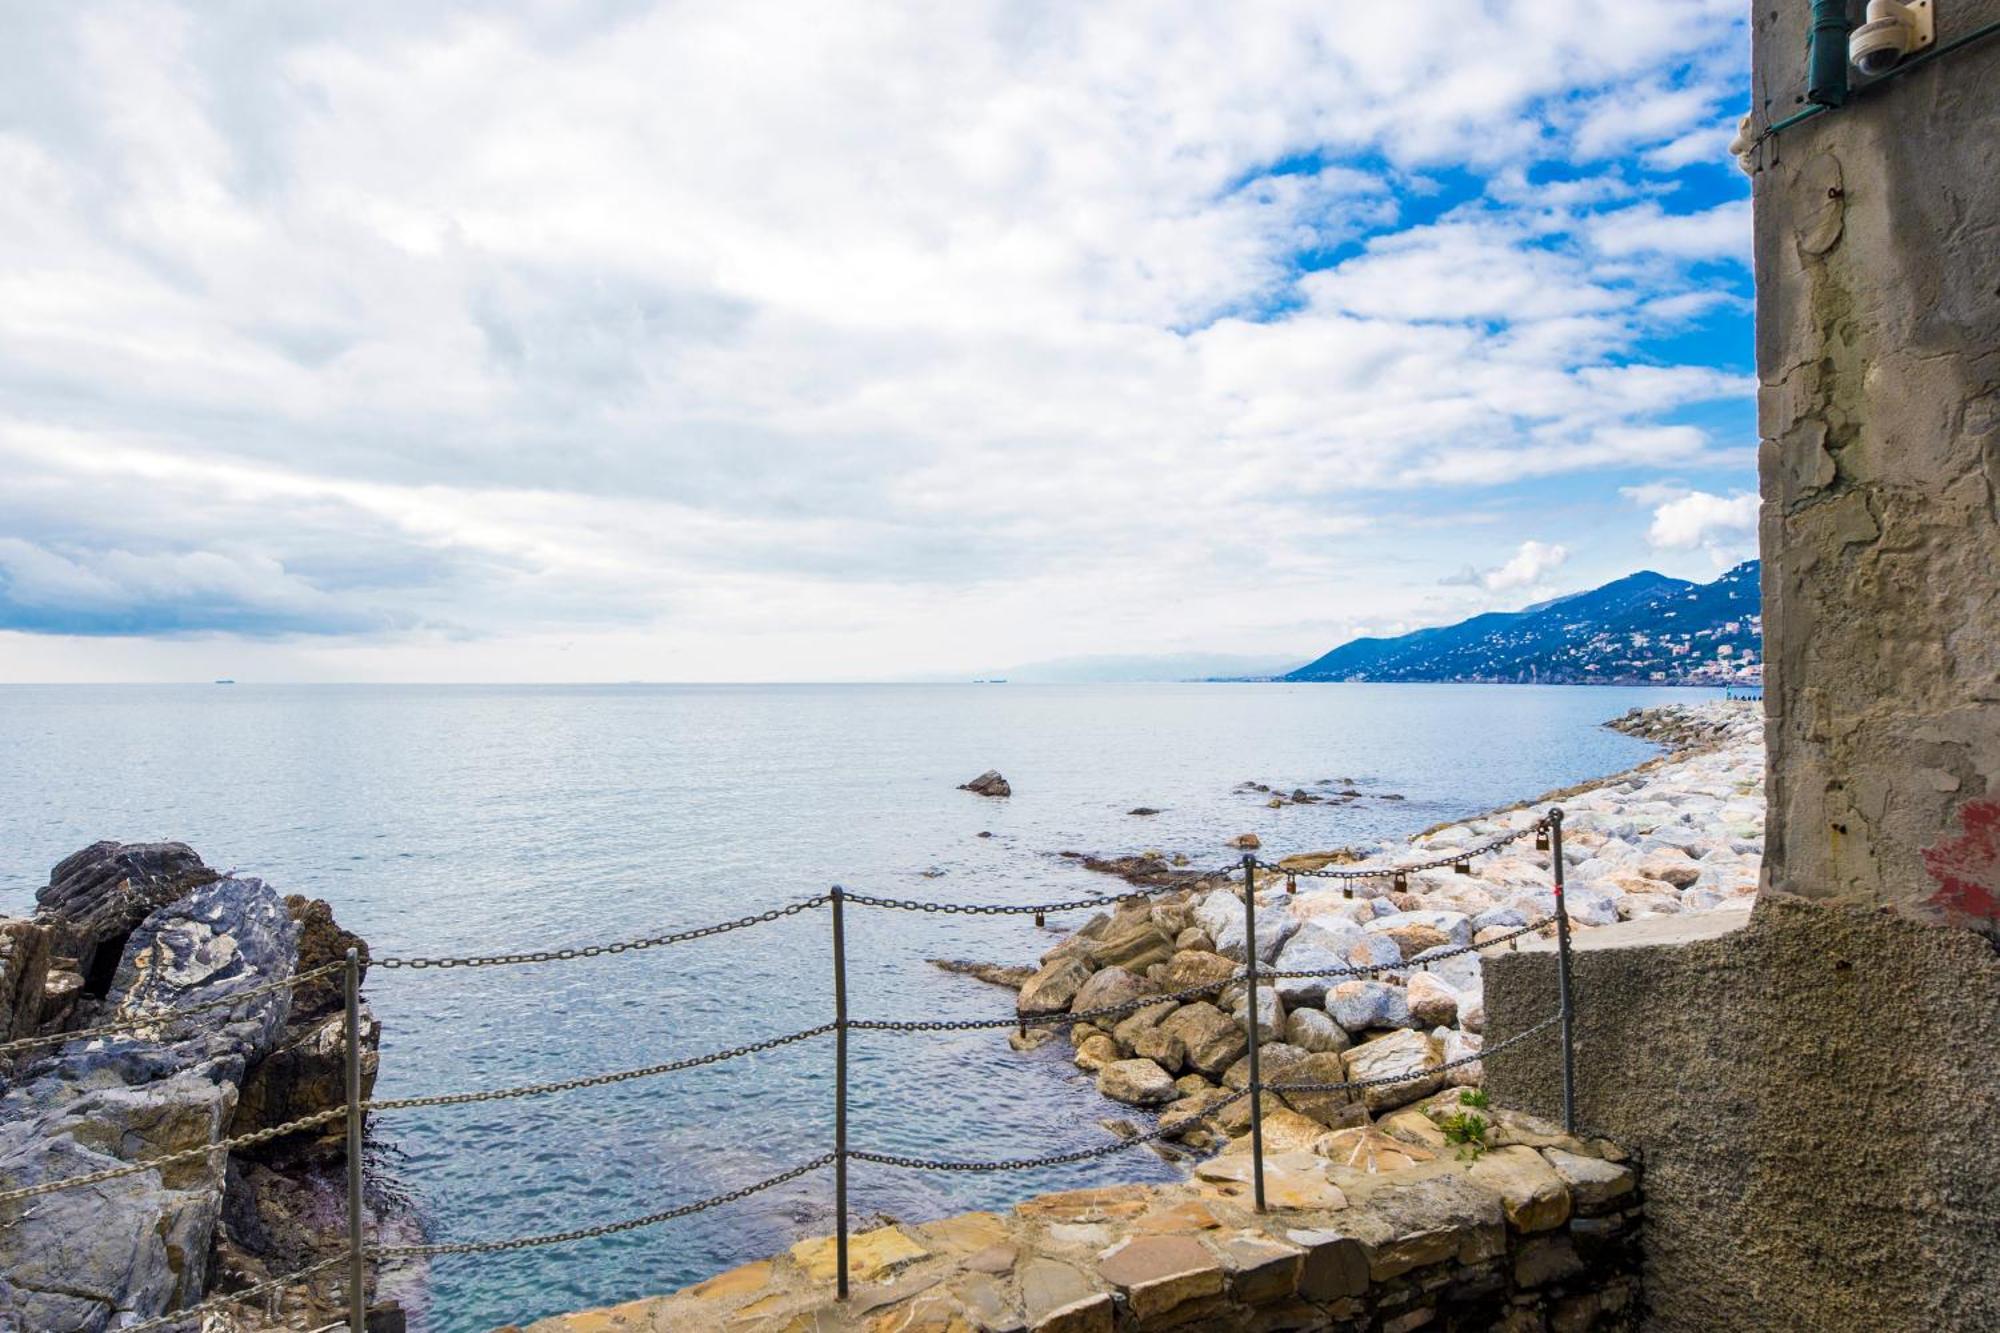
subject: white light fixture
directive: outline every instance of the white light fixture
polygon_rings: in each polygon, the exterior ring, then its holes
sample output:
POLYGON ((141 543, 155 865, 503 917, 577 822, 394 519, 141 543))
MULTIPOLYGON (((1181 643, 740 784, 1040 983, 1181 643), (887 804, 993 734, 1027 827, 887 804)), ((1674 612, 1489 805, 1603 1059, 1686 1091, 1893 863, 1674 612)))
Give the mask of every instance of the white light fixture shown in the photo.
POLYGON ((1849 39, 1849 60, 1862 75, 1877 78, 1895 68, 1906 56, 1930 46, 1935 40, 1932 0, 1868 0, 1865 22, 1851 32, 1849 39))

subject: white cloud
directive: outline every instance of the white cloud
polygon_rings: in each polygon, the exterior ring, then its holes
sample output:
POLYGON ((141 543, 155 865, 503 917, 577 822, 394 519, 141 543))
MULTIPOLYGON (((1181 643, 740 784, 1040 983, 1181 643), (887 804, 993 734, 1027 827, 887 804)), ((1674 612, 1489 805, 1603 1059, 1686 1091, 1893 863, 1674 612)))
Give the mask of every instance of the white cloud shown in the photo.
POLYGON ((1746 390, 1702 365, 1622 365, 1637 338, 1696 319, 1707 306, 1684 269, 1719 252, 1742 211, 1670 215, 1633 162, 1546 187, 1529 184, 1537 163, 1591 164, 1629 144, 1662 154, 1716 120, 1704 96, 1742 35, 1735 4, 1441 4, 1389 29, 1304 0, 1242 14, 1197 4, 607 6, 350 7, 302 19, 283 10, 152 3, 48 8, 10 23, 20 55, 1 117, 0 305, 0 519, 15 597, 136 616, 190 602, 221 626, 410 626, 408 636, 654 635, 711 675, 747 670, 796 629, 795 652, 869 673, 944 650, 990 662, 1065 655, 1095 644, 1115 618, 1126 648, 1182 647, 1191 620, 1275 647, 1283 624, 1408 614, 1407 594, 1375 580, 1379 609, 1336 601, 1389 546, 1349 542, 1425 492, 1603 469, 1691 467, 1716 443, 1668 414, 1746 390), (1419 226, 1393 231, 1425 174, 1488 175, 1490 191, 1419 226), (1690 75, 1628 135, 1608 110, 1634 82, 1685 65, 1690 75))
POLYGON ((1468 565, 1458 573, 1440 580, 1444 585, 1477 587, 1489 592, 1502 592, 1539 586, 1547 577, 1565 564, 1571 554, 1565 546, 1532 540, 1523 541, 1511 557, 1496 567, 1480 570, 1468 565))
POLYGON ((1726 497, 1692 489, 1655 505, 1647 539, 1652 548, 1662 551, 1706 551, 1719 567, 1732 565, 1755 554, 1760 500, 1754 493, 1736 492, 1726 497))
POLYGON ((1613 256, 1656 254, 1689 260, 1718 259, 1748 256, 1751 237, 1751 209, 1746 199, 1690 214, 1667 214, 1654 202, 1596 216, 1589 225, 1593 243, 1602 254, 1613 256))
POLYGON ((1482 580, 1484 586, 1493 592, 1541 584, 1546 576, 1562 566, 1568 560, 1569 552, 1564 546, 1529 540, 1523 542, 1512 558, 1498 568, 1487 572, 1482 580))

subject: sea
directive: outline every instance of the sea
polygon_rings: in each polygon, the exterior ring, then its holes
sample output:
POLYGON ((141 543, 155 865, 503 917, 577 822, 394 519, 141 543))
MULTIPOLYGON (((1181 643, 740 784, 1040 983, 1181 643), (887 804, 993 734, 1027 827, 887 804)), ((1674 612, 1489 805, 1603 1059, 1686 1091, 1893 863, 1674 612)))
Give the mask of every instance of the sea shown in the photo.
MULTIPOLYGON (((187 841, 213 866, 323 899, 382 956, 452 957, 572 948, 676 932, 784 907, 840 884, 851 892, 947 904, 1022 904, 1120 891, 1063 853, 1182 852, 1199 868, 1233 861, 1228 838, 1254 831, 1271 857, 1405 834, 1633 765, 1653 747, 1599 725, 1634 706, 1715 697, 1720 691, 1603 687, 1237 683, 1133 685, 285 686, 0 687, 0 912, 26 914, 55 861, 96 839, 187 841), (1272 808, 1251 782, 1282 791, 1360 789, 1360 799, 1272 808), (957 789, 991 767, 1013 785, 1005 800, 957 789)), ((833 1039, 822 1037, 691 1070, 555 1094, 380 1115, 370 1127, 370 1165, 428 1241, 483 1241, 593 1227, 725 1194, 831 1151, 833 1039)), ((669 1063, 822 1025, 833 1017, 829 913, 823 908, 672 946, 526 966, 370 971, 364 996, 383 1026, 380 1098, 495 1089, 669 1063)), ((747 1198, 621 1234, 501 1253, 440 1257, 392 1284, 423 1333, 464 1333, 667 1291, 833 1228, 833 1173, 823 1168, 747 1198)), ((1066 1041, 1019 1055, 1001 1030, 852 1034, 849 1143, 856 1149, 937 1159, 990 1160, 1055 1154, 1108 1143, 1116 1109, 1070 1061, 1066 1041)), ((850 1015, 856 1019, 1009 1018, 1011 993, 931 965, 934 958, 1030 963, 1080 920, 848 907, 846 929, 850 1015)), ((857 1226, 921 1220, 1057 1189, 1178 1174, 1145 1147, 1084 1163, 991 1175, 855 1164, 849 1205, 857 1226)))

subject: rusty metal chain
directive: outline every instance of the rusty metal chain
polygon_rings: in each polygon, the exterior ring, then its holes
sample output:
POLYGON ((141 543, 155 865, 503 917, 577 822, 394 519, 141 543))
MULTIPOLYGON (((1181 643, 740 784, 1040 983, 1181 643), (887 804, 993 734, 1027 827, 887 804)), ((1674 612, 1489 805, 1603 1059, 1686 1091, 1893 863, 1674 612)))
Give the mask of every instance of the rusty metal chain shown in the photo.
POLYGON ((1415 958, 1396 962, 1321 969, 1285 970, 1259 969, 1259 980, 1305 979, 1376 975, 1381 973, 1419 971, 1431 964, 1453 957, 1481 952, 1537 932, 1555 923, 1555 917, 1549 916, 1481 942, 1440 949, 1415 958))
POLYGON ((588 1239, 635 1230, 746 1198, 832 1164, 838 1156, 829 1152, 786 1171, 744 1187, 697 1202, 627 1220, 564 1232, 520 1237, 497 1241, 370 1247, 366 1253, 373 1259, 505 1252, 588 1239))
POLYGON ((381 957, 372 960, 371 965, 388 969, 441 969, 542 963, 620 954, 707 938, 775 921, 826 905, 830 900, 829 895, 822 894, 789 904, 785 907, 700 928, 608 944, 500 955, 445 957, 381 957))
POLYGON ((337 963, 326 965, 188 1006, 168 1009, 77 1030, 11 1040, 0 1044, 0 1056, 18 1051, 156 1028, 190 1015, 233 1006, 243 1001, 276 991, 295 987, 342 970, 344 964, 337 963))
POLYGON ((346 1117, 348 1111, 344 1105, 303 1116, 286 1123, 189 1149, 86 1174, 0 1191, 0 1204, 100 1183, 206 1157, 265 1142, 346 1117))
POLYGON ((193 1306, 150 1318, 139 1323, 120 1326, 118 1333, 150 1333, 177 1325, 195 1317, 220 1311, 229 1306, 245 1302, 296 1283, 327 1270, 344 1265, 348 1262, 348 1256, 344 1254, 237 1291, 215 1295, 193 1306))
POLYGON ((945 1032, 1024 1027, 1063 1027, 1100 1018, 1128 1014, 1160 1002, 1178 1002, 1222 990, 1245 979, 1248 973, 1237 971, 1226 977, 1171 992, 1153 994, 1120 1004, 1061 1014, 988 1019, 908 1021, 872 1020, 850 1020, 849 1029, 903 1032, 945 1032))
POLYGON ((1184 881, 1165 885, 1137 888, 1127 893, 1058 902, 1022 905, 979 903, 941 903, 918 900, 892 899, 848 892, 843 893, 844 902, 879 908, 951 915, 1033 915, 1144 902, 1169 894, 1191 890, 1197 884, 1230 871, 1201 874, 1190 872, 1184 881))
POLYGON ((1011 1159, 988 1162, 966 1162, 925 1159, 861 1151, 849 1151, 849 1159, 902 1168, 957 1172, 994 1172, 1020 1170, 1072 1163, 1106 1157, 1145 1144, 1180 1135, 1193 1123, 1210 1119, 1250 1094, 1246 1087, 1187 1119, 1168 1128, 1160 1128, 1094 1148, 1033 1158, 1011 1159))
POLYGON ((462 1105, 597 1087, 720 1063, 732 1059, 777 1048, 836 1032, 838 1023, 828 1024, 783 1036, 687 1059, 640 1068, 567 1080, 477 1092, 372 1100, 362 1105, 368 1111, 391 1111, 462 1105))
POLYGON ((1475 846, 1459 850, 1449 855, 1426 861, 1384 866, 1325 868, 1316 870, 1288 869, 1280 864, 1256 859, 1257 867, 1267 872, 1302 878, 1353 880, 1387 878, 1456 865, 1499 850, 1530 835, 1545 831, 1552 821, 1545 817, 1522 828, 1475 846))
POLYGON ((1560 1019, 1559 1012, 1513 1036, 1473 1054, 1407 1073, 1377 1076, 1369 1078, 1326 1083, 1291 1084, 1266 1082, 1261 1085, 1263 1091, 1275 1093, 1325 1093, 1355 1090, 1419 1081, 1451 1070, 1479 1062, 1521 1043, 1558 1023, 1560 1019))

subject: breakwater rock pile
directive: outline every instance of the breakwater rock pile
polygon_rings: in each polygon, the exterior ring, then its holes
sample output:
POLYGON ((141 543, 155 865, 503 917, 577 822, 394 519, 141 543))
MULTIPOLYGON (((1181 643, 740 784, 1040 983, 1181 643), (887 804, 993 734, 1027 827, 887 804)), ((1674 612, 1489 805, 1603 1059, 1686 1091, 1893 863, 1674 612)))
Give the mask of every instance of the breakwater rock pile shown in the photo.
MULTIPOLYGON (((0 922, 0 1039, 21 1044, 0 1064, 0 1191, 31 1187, 190 1150, 340 1109, 346 1102, 344 998, 338 973, 283 985, 367 945, 338 926, 325 902, 281 896, 260 879, 217 874, 184 844, 100 842, 56 866, 30 920, 0 922), (132 1025, 94 1036, 83 1029, 132 1025)), ((0 1327, 92 1333, 126 1326, 339 1254, 344 1224, 343 1123, 332 1117, 232 1153, 203 1153, 93 1185, 0 1202, 0 1327)), ((344 1308, 329 1273, 323 1289, 292 1292, 294 1312, 344 1308)), ((364 1010, 363 1096, 372 1088, 379 1028, 364 1010)), ((252 1308, 230 1327, 265 1328, 252 1308)))
MULTIPOLYGON (((1528 829, 1558 797, 1568 813, 1564 847, 1569 915, 1578 931, 1640 917, 1746 906, 1756 887, 1764 840, 1762 714, 1726 703, 1637 710, 1611 725, 1677 748, 1627 773, 1392 844, 1284 859, 1258 879, 1257 934, 1260 965, 1278 972, 1364 967, 1380 969, 1363 979, 1280 978, 1259 987, 1260 1067, 1266 1085, 1369 1080, 1451 1065, 1444 1073, 1349 1093, 1265 1094, 1266 1146, 1305 1147, 1452 1085, 1479 1084, 1485 1024, 1481 952, 1554 913, 1551 854, 1525 836, 1471 862, 1469 875, 1450 865, 1410 873, 1400 889, 1389 875, 1365 877, 1367 869, 1440 859, 1528 829), (1330 865, 1365 876, 1316 886, 1309 872, 1330 865)), ((1101 1025, 1072 1017, 1237 977, 1247 958, 1241 882, 1189 875, 1187 887, 1126 904, 1094 919, 1049 950, 1019 990, 1018 1009, 1029 1030, 1012 1038, 1017 1048, 1043 1045, 1068 1028, 1075 1064, 1096 1074, 1099 1091, 1116 1102, 1161 1112, 1160 1129, 1198 1148, 1217 1148, 1249 1128, 1248 1100, 1229 1097, 1248 1085, 1248 989, 1237 979, 1200 998, 1164 998, 1101 1025)), ((1147 867, 1104 861, 1136 884, 1158 883, 1147 867)))
POLYGON ((1267 1156, 1267 1212, 1253 1210, 1245 1156, 1225 1155, 1203 1164, 1186 1184, 1112 1186, 1039 1196, 1005 1213, 975 1212, 926 1223, 885 1226, 851 1236, 848 1268, 854 1287, 846 1304, 834 1300, 835 1252, 832 1237, 803 1240, 782 1255, 740 1266, 672 1295, 538 1321, 526 1333, 837 1333, 1100 1333, 1211 1329, 1364 1330, 1460 1329, 1605 1331, 1637 1326, 1639 1209, 1638 1168, 1608 1141, 1580 1141, 1530 1117, 1495 1111, 1488 1145, 1475 1155, 1453 1153, 1433 1123, 1413 1111, 1409 1137, 1395 1139, 1395 1158, 1349 1163, 1297 1151, 1267 1156))

